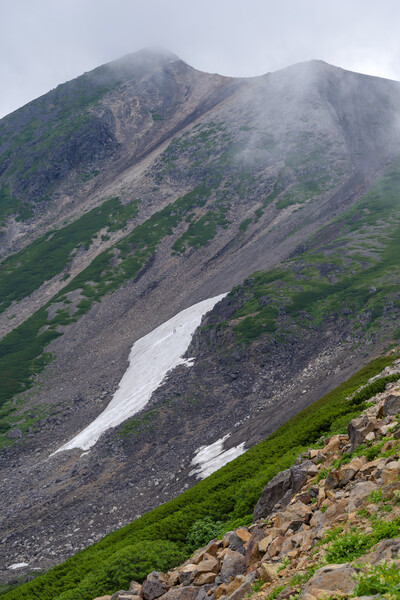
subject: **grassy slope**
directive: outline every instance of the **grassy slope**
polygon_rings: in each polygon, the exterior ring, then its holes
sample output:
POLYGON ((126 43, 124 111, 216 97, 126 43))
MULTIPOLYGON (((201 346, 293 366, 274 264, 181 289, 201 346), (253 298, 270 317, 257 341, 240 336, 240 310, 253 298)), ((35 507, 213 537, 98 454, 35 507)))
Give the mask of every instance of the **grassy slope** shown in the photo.
POLYGON ((265 484, 281 470, 290 467, 299 453, 318 441, 320 436, 342 430, 348 420, 365 408, 366 400, 384 387, 387 377, 375 382, 349 402, 346 398, 399 356, 381 357, 365 367, 345 383, 291 419, 271 436, 177 498, 159 507, 69 559, 64 563, 32 581, 4 594, 6 600, 86 600, 124 587, 132 579, 143 579, 148 571, 155 569, 164 569, 180 562, 189 553, 186 543, 187 536, 192 524, 206 516, 226 523, 227 528, 248 518, 265 484))

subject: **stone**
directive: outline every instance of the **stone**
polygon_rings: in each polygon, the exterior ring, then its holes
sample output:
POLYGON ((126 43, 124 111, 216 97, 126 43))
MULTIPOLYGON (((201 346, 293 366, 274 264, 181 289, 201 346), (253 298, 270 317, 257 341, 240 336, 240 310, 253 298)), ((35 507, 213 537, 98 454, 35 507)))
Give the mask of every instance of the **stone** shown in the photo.
POLYGON ((247 545, 245 557, 246 563, 246 567, 249 568, 249 566, 261 558, 262 554, 258 548, 258 543, 265 537, 265 533, 260 527, 256 527, 252 533, 251 537, 247 545))
POLYGON ((203 600, 206 596, 203 589, 195 586, 185 586, 183 587, 174 587, 169 590, 162 596, 162 600, 203 600))
POLYGON ((356 511, 364 502, 370 494, 374 490, 378 489, 378 485, 370 481, 361 481, 354 484, 351 488, 349 492, 348 509, 350 513, 356 511))
POLYGON ((310 461, 306 461, 299 465, 295 465, 289 469, 281 472, 272 479, 263 490, 260 498, 255 508, 253 516, 253 523, 259 519, 268 517, 271 512, 279 501, 284 509, 289 504, 290 500, 305 484, 308 478, 308 472, 310 468, 316 466, 310 461))
POLYGON ((250 540, 251 536, 251 534, 248 529, 244 528, 238 528, 240 529, 236 529, 236 534, 242 541, 245 544, 250 540))
POLYGON ((267 554, 268 554, 270 558, 273 558, 281 553, 282 547, 285 540, 284 536, 279 536, 273 540, 269 546, 267 554))
POLYGON ((272 527, 274 528, 269 529, 267 535, 262 540, 258 542, 258 548, 260 552, 260 553, 264 554, 267 550, 270 543, 279 535, 280 535, 280 531, 276 528, 272 527))
POLYGON ((117 591, 110 597, 108 597, 112 600, 140 600, 140 597, 136 595, 126 591, 117 591))
POLYGON ((130 584, 129 590, 127 590, 131 593, 138 595, 140 595, 140 593, 142 585, 139 583, 135 581, 132 581, 130 584))
POLYGON ((351 451, 355 450, 361 443, 365 441, 365 438, 368 433, 375 430, 375 425, 373 421, 365 415, 359 417, 351 420, 349 424, 347 429, 349 438, 351 443, 351 451))
POLYGON ((200 549, 195 552, 191 559, 191 563, 196 564, 202 560, 203 560, 205 554, 210 555, 215 557, 222 546, 222 540, 213 540, 206 546, 200 549))
POLYGON ((148 574, 146 579, 141 586, 140 595, 144 600, 154 600, 163 595, 167 591, 168 587, 168 580, 167 576, 160 572, 154 571, 148 574))
POLYGON ((230 578, 234 578, 240 574, 244 574, 246 570, 246 560, 244 556, 238 552, 228 549, 227 548, 222 564, 220 572, 220 576, 223 582, 229 582, 230 578))
POLYGON ((353 591, 356 585, 355 576, 358 572, 353 566, 348 563, 338 565, 327 565, 317 570, 313 576, 308 582, 298 600, 304 600, 305 594, 310 594, 317 598, 329 597, 335 593, 348 594, 353 591))
POLYGON ((111 595, 106 595, 101 597, 97 597, 93 600, 111 600, 111 595))
POLYGON ((214 582, 216 578, 216 573, 212 572, 202 572, 197 575, 193 581, 194 585, 201 586, 212 583, 214 583, 214 582))
POLYGON ((217 600, 222 596, 226 595, 227 591, 227 587, 228 587, 226 583, 223 583, 218 586, 218 587, 213 593, 214 599, 217 600))
POLYGON ((390 563, 399 556, 400 548, 400 536, 392 539, 386 539, 379 542, 372 547, 371 551, 367 554, 358 559, 360 563, 366 563, 370 564, 374 566, 382 562, 390 563))
POLYGON ((274 581, 278 576, 278 565, 266 563, 262 563, 259 569, 260 577, 263 581, 268 583, 274 581))
POLYGON ((241 600, 247 596, 249 594, 251 594, 252 590, 251 584, 249 582, 245 582, 237 588, 229 597, 230 600, 241 600))
POLYGON ((231 549, 239 552, 244 555, 245 554, 245 550, 242 539, 239 537, 235 531, 233 531, 226 533, 223 537, 223 541, 224 547, 227 547, 231 549))
POLYGON ((400 474, 400 462, 396 461, 392 461, 387 463, 381 474, 381 477, 384 484, 393 483, 399 480, 400 474))
POLYGON ((180 579, 180 573, 178 570, 174 570, 167 573, 168 579, 168 586, 171 587, 172 587, 178 584, 180 579))
POLYGON ((282 523, 281 528, 285 533, 289 528, 293 531, 297 531, 304 523, 307 524, 309 523, 313 513, 312 509, 307 505, 303 504, 302 502, 296 501, 296 502, 288 506, 284 512, 279 514, 282 518, 282 523))
POLYGON ((383 403, 382 408, 382 412, 383 416, 392 416, 400 414, 400 395, 396 394, 392 394, 386 398, 383 403))
POLYGON ((244 581, 244 576, 238 576, 227 585, 226 590, 226 594, 229 595, 233 593, 234 591, 240 587, 244 581))
POLYGON ((210 572, 217 573, 219 569, 219 564, 218 560, 210 555, 209 555, 203 560, 197 564, 197 569, 198 573, 203 573, 210 572))

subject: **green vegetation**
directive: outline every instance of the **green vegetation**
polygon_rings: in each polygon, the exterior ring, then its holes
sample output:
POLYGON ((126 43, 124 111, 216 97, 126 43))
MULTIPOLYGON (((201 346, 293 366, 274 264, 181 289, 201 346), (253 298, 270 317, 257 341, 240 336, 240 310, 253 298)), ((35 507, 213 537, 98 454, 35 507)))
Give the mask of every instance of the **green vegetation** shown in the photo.
MULTIPOLYGON (((393 356, 378 359, 363 369, 349 380, 291 419, 271 436, 177 498, 144 515, 129 525, 115 532, 48 572, 4 595, 6 600, 90 600, 94 597, 122 588, 127 578, 142 580, 149 571, 165 567, 156 562, 155 555, 162 555, 171 567, 174 562, 179 563, 189 552, 187 545, 191 534, 199 535, 207 517, 211 528, 218 522, 234 527, 232 519, 247 519, 266 483, 281 470, 289 467, 295 460, 296 456, 318 440, 321 436, 335 432, 335 422, 345 414, 353 414, 355 409, 361 411, 365 406, 365 401, 357 406, 345 399, 398 357, 393 356), (127 556, 133 557, 137 548, 141 548, 140 557, 127 560, 127 556)), ((381 525, 375 525, 376 537, 382 536, 381 525)))
POLYGON ((358 584, 354 591, 355 596, 373 596, 378 595, 381 597, 396 599, 400 598, 399 585, 400 587, 400 572, 394 561, 391 565, 384 563, 370 568, 365 572, 361 572, 358 576, 358 584))
POLYGON ((186 540, 186 545, 189 551, 192 552, 205 545, 211 540, 217 537, 225 531, 225 524, 221 521, 216 521, 208 516, 195 522, 189 530, 186 540))
POLYGON ((4 225, 6 217, 10 215, 17 215, 17 221, 24 221, 30 218, 33 213, 31 207, 12 197, 8 184, 0 188, 0 227, 4 225))
POLYGON ((72 261, 73 255, 80 247, 87 249, 95 236, 101 229, 106 228, 111 232, 122 228, 138 214, 138 200, 126 206, 121 204, 118 198, 111 198, 98 207, 93 209, 66 227, 50 232, 36 241, 1 264, 0 279, 0 311, 4 311, 13 301, 18 301, 27 296, 47 281, 67 268, 72 261))
POLYGON ((367 534, 355 528, 351 528, 350 532, 342 533, 335 539, 331 543, 328 548, 325 557, 328 564, 338 564, 351 561, 362 556, 375 542, 371 543, 371 537, 367 534))

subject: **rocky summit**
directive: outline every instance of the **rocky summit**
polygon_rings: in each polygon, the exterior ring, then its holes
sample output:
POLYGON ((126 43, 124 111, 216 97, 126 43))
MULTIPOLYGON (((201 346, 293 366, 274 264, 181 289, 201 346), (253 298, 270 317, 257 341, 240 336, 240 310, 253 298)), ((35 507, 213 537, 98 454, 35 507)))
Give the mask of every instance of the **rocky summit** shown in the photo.
MULTIPOLYGON (((229 502, 221 503, 221 516, 207 502, 208 492, 190 500, 193 510, 173 533, 162 532, 162 545, 173 541, 176 565, 193 521, 207 515, 226 522, 249 515, 265 482, 292 465, 287 452, 311 443, 352 411, 342 398, 330 395, 374 359, 386 362, 389 349, 399 341, 400 295, 400 83, 346 71, 314 60, 255 78, 232 78, 197 71, 172 54, 145 50, 100 67, 58 87, 0 120, 0 434, 1 508, 0 573, 5 587, 18 573, 27 580, 100 543, 118 528, 139 527, 180 494, 212 486, 205 478, 234 458, 250 462, 249 449, 259 461, 249 489, 230 475, 229 502), (275 444, 285 423, 294 434, 268 457, 256 444, 275 444), (317 426, 313 420, 296 430, 307 410, 318 412, 317 426), (327 417, 318 413, 323 398, 327 417), (198 305, 213 307, 199 314, 198 305)), ((295 471, 281 484, 286 493, 304 483, 295 471)), ((70 593, 71 581, 45 598, 70 593)), ((155 538, 146 528, 146 544, 155 538)))

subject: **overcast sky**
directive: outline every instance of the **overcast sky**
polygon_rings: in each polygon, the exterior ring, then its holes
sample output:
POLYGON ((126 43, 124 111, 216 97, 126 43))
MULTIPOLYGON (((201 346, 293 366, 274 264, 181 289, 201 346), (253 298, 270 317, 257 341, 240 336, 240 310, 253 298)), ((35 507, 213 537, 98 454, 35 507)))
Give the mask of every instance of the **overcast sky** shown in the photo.
POLYGON ((267 0, 0 0, 1 35, 0 40, 0 117, 6 114, 64 82, 113 59, 149 46, 160 46, 177 54, 189 64, 201 70, 235 76, 253 76, 276 70, 294 63, 315 58, 351 70, 400 80, 400 0, 267 0))

